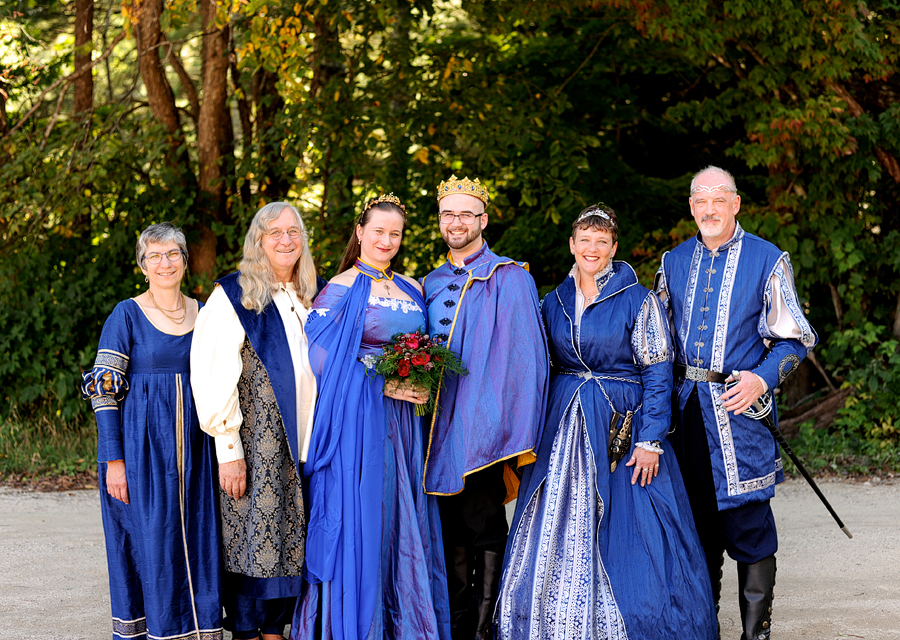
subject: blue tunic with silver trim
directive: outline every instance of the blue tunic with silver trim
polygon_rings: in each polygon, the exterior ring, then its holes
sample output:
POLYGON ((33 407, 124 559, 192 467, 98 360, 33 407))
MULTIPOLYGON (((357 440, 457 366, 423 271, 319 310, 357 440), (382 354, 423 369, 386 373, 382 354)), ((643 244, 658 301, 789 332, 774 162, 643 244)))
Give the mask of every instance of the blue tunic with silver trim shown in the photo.
MULTIPOLYGON (((769 389, 774 389, 817 342, 817 336, 805 317, 798 301, 788 254, 766 241, 743 230, 738 223, 731 239, 713 251, 705 247, 699 235, 663 255, 662 264, 657 276, 657 290, 665 300, 673 325, 677 363, 727 374, 734 370, 751 371, 762 378, 769 389)), ((726 389, 721 383, 676 380, 679 408, 683 409, 695 385, 698 390, 712 463, 713 475, 719 509, 727 509, 774 497, 774 485, 785 479, 778 446, 768 429, 760 422, 725 410, 719 398, 726 389)))

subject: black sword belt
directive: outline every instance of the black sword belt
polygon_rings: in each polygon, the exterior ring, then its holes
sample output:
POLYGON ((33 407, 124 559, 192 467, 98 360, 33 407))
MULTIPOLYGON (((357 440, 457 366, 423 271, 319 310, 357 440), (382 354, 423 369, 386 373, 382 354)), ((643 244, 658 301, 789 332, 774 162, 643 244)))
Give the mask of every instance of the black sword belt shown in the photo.
POLYGON ((703 382, 711 382, 724 384, 728 377, 726 374, 719 372, 691 366, 676 362, 673 366, 673 371, 675 376, 688 380, 703 382))

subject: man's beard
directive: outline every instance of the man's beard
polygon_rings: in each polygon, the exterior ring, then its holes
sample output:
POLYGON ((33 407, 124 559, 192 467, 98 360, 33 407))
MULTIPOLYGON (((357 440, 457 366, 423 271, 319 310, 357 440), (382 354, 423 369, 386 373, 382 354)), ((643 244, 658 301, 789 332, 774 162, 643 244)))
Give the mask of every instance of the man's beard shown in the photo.
POLYGON ((476 220, 471 226, 466 226, 466 231, 465 235, 451 235, 450 232, 451 227, 441 231, 442 237, 447 245, 452 249, 460 249, 475 241, 481 234, 482 228, 480 220, 476 220))

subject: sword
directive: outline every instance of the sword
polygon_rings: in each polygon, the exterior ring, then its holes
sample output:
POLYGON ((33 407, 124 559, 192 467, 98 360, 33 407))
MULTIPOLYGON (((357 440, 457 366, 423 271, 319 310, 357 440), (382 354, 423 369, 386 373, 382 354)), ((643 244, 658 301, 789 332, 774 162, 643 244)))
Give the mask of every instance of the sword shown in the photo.
MULTIPOLYGON (((852 539, 853 535, 841 520, 799 458, 794 452, 776 425, 772 413, 772 405, 774 401, 768 393, 755 400, 751 407, 752 411, 744 411, 748 416, 761 422, 771 433, 781 448, 789 457, 827 509, 840 528, 847 537, 852 539)), ((732 371, 733 383, 726 384, 726 389, 740 381, 740 371, 732 371)))

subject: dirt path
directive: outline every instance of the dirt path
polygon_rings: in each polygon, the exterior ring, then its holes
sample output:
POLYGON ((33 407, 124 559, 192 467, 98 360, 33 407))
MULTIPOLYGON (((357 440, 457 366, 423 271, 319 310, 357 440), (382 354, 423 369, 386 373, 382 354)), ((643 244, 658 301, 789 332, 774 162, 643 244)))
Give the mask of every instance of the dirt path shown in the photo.
MULTIPOLYGON (((853 533, 854 539, 848 541, 804 482, 792 481, 780 487, 773 503, 780 534, 773 636, 776 640, 862 638, 869 640, 900 640, 900 484, 822 482, 823 491, 853 533)), ((0 640, 107 639, 111 637, 105 551, 96 490, 45 494, 0 489, 0 640)), ((727 561, 720 620, 725 640, 736 640, 740 637, 734 562, 727 561)), ((689 629, 680 637, 690 640, 689 629)))

